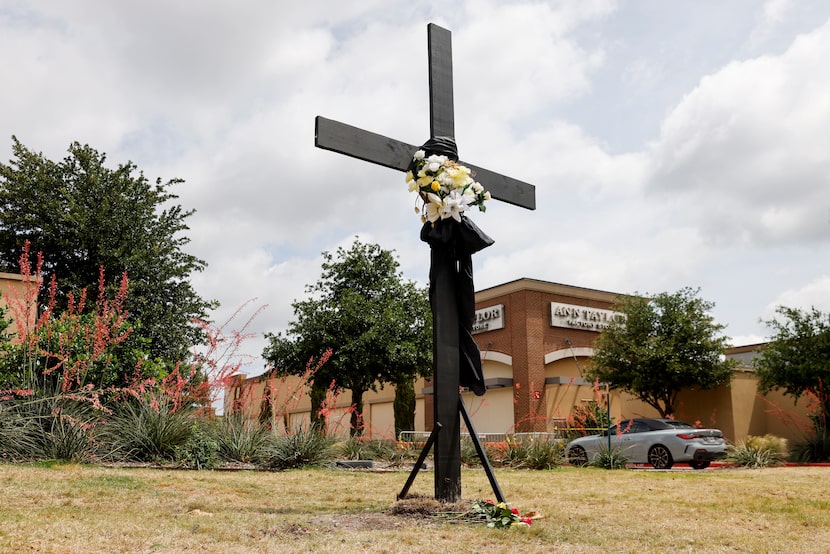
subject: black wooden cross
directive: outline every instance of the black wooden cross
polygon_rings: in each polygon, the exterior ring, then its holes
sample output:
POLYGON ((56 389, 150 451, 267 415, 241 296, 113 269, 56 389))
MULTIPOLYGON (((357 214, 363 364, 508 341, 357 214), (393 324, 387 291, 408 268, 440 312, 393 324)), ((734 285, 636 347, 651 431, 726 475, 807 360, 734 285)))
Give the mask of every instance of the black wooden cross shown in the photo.
MULTIPOLYGON (((455 304, 457 294, 455 282, 449 271, 436 267, 434 249, 431 274, 433 298, 433 367, 434 419, 436 426, 430 438, 430 444, 435 440, 435 499, 454 503, 460 496, 460 414, 464 416, 466 425, 474 437, 474 432, 459 394, 459 348, 458 315, 454 309, 441 308, 455 304)), ((401 171, 407 170, 414 154, 419 147, 335 121, 316 116, 315 146, 401 171)), ((428 39, 430 108, 430 137, 455 137, 454 123, 451 32, 434 24, 428 24, 428 39)), ((529 209, 535 209, 535 186, 488 170, 461 160, 462 165, 469 167, 477 180, 488 190, 493 198, 529 209)), ((475 442, 497 497, 500 501, 504 500, 476 438, 475 442)))

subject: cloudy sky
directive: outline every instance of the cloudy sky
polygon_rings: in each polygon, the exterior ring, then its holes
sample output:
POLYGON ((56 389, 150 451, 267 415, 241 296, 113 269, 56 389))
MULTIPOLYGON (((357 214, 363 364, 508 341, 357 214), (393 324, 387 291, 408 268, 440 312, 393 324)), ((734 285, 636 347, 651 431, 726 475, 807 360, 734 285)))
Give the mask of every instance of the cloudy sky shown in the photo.
MULTIPOLYGON (((717 304, 713 314, 736 345, 759 342, 769 335, 761 320, 771 318, 776 305, 830 308, 830 70, 830 3, 823 0, 727 0, 434 1, 366 0, 122 1, 0 0, 0 160, 11 159, 11 137, 55 160, 76 140, 106 153, 112 165, 132 160, 152 179, 180 177, 179 203, 197 212, 190 220, 190 252, 209 262, 209 269, 193 278, 199 293, 223 304, 214 316, 221 322, 249 299, 249 308, 267 304, 250 329, 258 333, 283 330, 292 318, 291 305, 320 274, 320 253, 350 245, 355 236, 396 251, 405 277, 427 284, 429 250, 418 238, 420 223, 401 173, 314 148, 314 116, 321 115, 418 145, 429 138, 425 26, 431 21, 452 30, 455 82, 456 132, 461 158, 536 185, 538 210, 532 212, 493 201, 486 213, 471 216, 497 243, 475 257, 478 289, 525 277, 622 293, 673 292, 685 286, 700 288, 702 297, 717 304)), ((259 337, 247 344, 252 353, 262 350, 259 337)))

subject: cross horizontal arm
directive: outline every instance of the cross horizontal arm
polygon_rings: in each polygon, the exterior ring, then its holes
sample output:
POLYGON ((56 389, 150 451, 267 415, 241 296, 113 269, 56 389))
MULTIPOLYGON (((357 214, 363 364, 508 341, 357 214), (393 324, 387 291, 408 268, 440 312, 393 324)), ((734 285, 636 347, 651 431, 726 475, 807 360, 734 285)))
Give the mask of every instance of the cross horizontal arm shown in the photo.
POLYGON ((467 162, 462 161, 461 164, 471 169, 473 175, 475 180, 484 186, 485 189, 490 192, 491 196, 496 199, 513 205, 531 210, 536 210, 535 191, 535 186, 531 184, 500 174, 488 170, 467 162))
POLYGON ((317 116, 315 120, 315 146, 321 148, 401 171, 406 171, 414 153, 418 147, 323 117, 317 116))
MULTIPOLYGON (((315 120, 315 146, 400 171, 406 171, 414 153, 419 147, 323 117, 317 116, 315 120)), ((536 206, 535 199, 535 186, 491 171, 466 162, 459 162, 472 169, 476 180, 488 190, 493 198, 521 207, 534 210, 536 206)))

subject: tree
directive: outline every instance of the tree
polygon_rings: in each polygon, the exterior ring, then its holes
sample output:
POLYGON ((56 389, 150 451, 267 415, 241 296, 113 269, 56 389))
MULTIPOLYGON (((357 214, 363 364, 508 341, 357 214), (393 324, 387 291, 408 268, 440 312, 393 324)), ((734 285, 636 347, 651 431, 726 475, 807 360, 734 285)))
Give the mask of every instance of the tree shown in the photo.
POLYGON ((128 274, 130 287, 126 308, 136 328, 133 339, 147 345, 150 357, 174 362, 186 358, 188 348, 199 341, 202 331, 191 322, 195 318, 203 318, 213 305, 199 296, 188 281, 191 275, 205 268, 205 262, 182 251, 189 239, 181 234, 189 229, 184 221, 193 213, 174 203, 177 196, 168 189, 182 181, 177 179, 151 184, 131 161, 112 169, 105 167, 106 155, 74 142, 68 149, 69 155, 60 162, 55 162, 29 150, 13 137, 14 158, 6 165, 0 163, 0 271, 17 271, 17 263, 26 241, 30 241, 32 252, 43 252, 45 273, 57 274, 59 285, 57 310, 66 310, 68 293, 88 287, 95 289, 101 266, 110 275, 128 274))
POLYGON ((707 390, 730 382, 734 361, 723 358, 728 338, 719 335, 725 326, 717 324, 708 313, 715 305, 697 297, 699 290, 684 288, 674 294, 662 293, 651 297, 637 296, 621 297, 615 309, 625 316, 616 319, 600 334, 595 344, 590 377, 627 391, 656 409, 663 418, 673 415, 678 394, 682 389, 696 388, 707 390))
POLYGON ((363 394, 369 390, 376 390, 377 384, 393 384, 428 373, 431 362, 431 316, 427 291, 404 279, 398 271, 399 264, 390 252, 374 244, 363 244, 356 238, 350 249, 338 248, 336 256, 323 251, 322 275, 318 283, 306 286, 307 299, 293 302, 295 320, 290 323, 287 334, 266 334, 269 343, 262 356, 273 365, 275 374, 303 375, 309 359, 319 357, 330 348, 332 357, 312 375, 312 417, 316 418, 327 388, 333 385, 336 390, 347 389, 351 391, 354 408, 351 418, 351 434, 362 434, 360 417, 363 410, 363 394))
POLYGON ((764 393, 774 389, 783 389, 785 393, 797 399, 804 395, 811 397, 818 403, 817 413, 813 415, 813 423, 817 433, 828 436, 830 432, 827 425, 830 419, 830 314, 825 314, 813 307, 809 311, 779 306, 776 311, 783 319, 774 319, 764 322, 776 332, 754 363, 759 382, 759 390, 764 393))

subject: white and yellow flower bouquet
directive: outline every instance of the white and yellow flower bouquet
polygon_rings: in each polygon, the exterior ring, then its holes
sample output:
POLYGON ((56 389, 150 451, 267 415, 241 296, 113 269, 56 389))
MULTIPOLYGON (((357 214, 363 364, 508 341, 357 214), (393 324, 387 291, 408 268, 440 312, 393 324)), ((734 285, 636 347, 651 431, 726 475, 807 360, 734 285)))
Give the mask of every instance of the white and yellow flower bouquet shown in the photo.
POLYGON ((491 199, 490 193, 479 183, 474 180, 470 169, 443 155, 434 155, 426 156, 425 150, 418 150, 413 157, 413 170, 406 173, 406 181, 410 192, 418 192, 422 206, 416 206, 415 210, 421 217, 422 221, 434 223, 440 220, 452 218, 460 223, 463 212, 472 206, 477 206, 481 212, 487 211, 484 202, 491 199))

